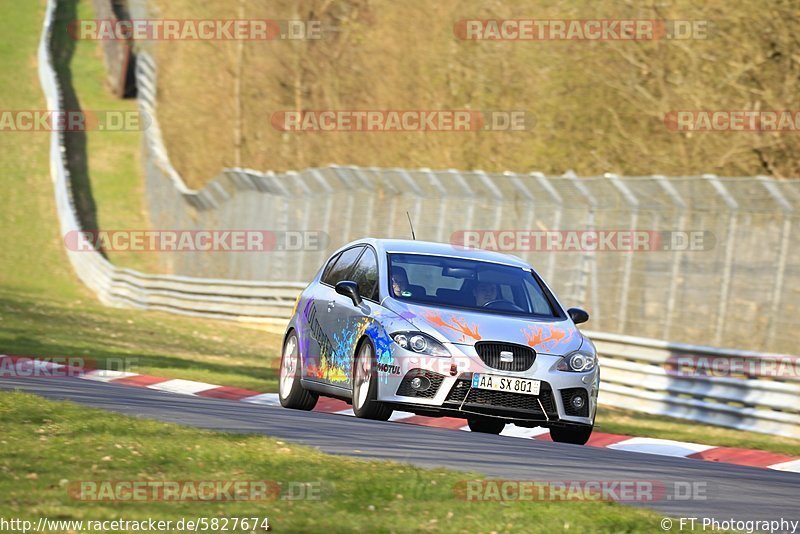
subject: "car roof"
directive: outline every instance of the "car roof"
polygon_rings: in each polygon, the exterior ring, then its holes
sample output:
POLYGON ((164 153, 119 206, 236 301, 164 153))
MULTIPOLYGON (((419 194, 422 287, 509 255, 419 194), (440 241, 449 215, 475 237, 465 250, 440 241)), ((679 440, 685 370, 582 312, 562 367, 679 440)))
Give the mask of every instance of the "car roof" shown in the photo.
POLYGON ((407 253, 428 254, 486 261, 527 268, 532 268, 529 264, 517 257, 496 252, 474 249, 468 249, 451 244, 416 240, 388 239, 365 238, 347 244, 342 249, 358 244, 370 244, 379 252, 394 253, 407 253))

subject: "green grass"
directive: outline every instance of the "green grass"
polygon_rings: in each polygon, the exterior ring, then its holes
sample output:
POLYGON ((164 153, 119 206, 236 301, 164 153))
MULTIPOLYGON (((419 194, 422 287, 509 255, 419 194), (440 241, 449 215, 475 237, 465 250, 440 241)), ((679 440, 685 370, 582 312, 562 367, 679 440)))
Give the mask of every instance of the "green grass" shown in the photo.
MULTIPOLYGON (((52 195, 52 186, 47 158, 49 153, 49 135, 45 133, 20 133, 0 132, 0 146, 3 193, 0 197, 0 243, 3 252, 0 256, 0 285, 20 295, 27 293, 49 294, 63 298, 76 298, 81 292, 73 281, 71 269, 60 250, 60 239, 52 195)), ((0 45, 0 108, 5 109, 41 109, 45 107, 36 71, 36 49, 40 28, 42 10, 37 3, 0 0, 5 16, 0 18, 0 28, 5 36, 0 45)))
POLYGON ((472 502, 455 497, 454 488, 460 481, 483 477, 440 469, 425 470, 390 462, 370 462, 324 454, 319 451, 260 436, 214 433, 108 413, 63 402, 53 402, 22 393, 0 394, 0 418, 4 427, 0 443, 0 515, 4 517, 78 519, 141 519, 150 517, 176 521, 182 517, 268 517, 275 532, 329 531, 334 532, 409 532, 416 531, 487 532, 537 531, 616 532, 650 531, 658 528, 659 514, 606 502, 472 502), (310 483, 320 490, 318 500, 272 500, 264 502, 190 502, 186 501, 124 502, 94 502, 77 500, 69 494, 77 481, 133 481, 270 480, 286 487, 293 483, 310 483))
MULTIPOLYGON (((0 132, 0 146, 3 193, 0 197, 0 345, 1 353, 37 356, 81 356, 102 361, 107 358, 125 359, 132 371, 221 383, 258 390, 269 390, 275 387, 274 361, 280 337, 230 322, 192 319, 163 313, 106 308, 76 277, 66 257, 57 222, 48 162, 50 136, 47 132, 25 133, 0 132)), ((100 225, 104 229, 141 228, 146 225, 138 160, 139 134, 124 132, 88 132, 85 149, 89 155, 88 175, 100 225)), ((36 50, 44 10, 40 3, 0 0, 5 16, 0 19, 0 27, 6 37, 0 45, 0 109, 32 110, 45 108, 36 69, 36 50)), ((62 71, 69 71, 82 109, 134 109, 134 102, 115 100, 105 88, 99 45, 91 41, 65 42, 56 56, 62 71), (68 52, 74 43, 74 55, 68 52)), ((111 255, 112 261, 143 268, 156 263, 152 254, 111 255)), ((80 2, 77 13, 60 12, 62 21, 73 17, 94 18, 88 2, 80 2)))
POLYGON ((263 391, 274 391, 277 387, 277 348, 281 343, 281 336, 253 328, 245 328, 235 323, 187 318, 159 312, 148 313, 102 307, 89 295, 70 301, 56 301, 32 295, 22 298, 10 291, 0 289, 0 346, 5 353, 38 356, 77 356, 96 361, 99 366, 118 368, 123 362, 126 370, 159 376, 190 379, 263 391))

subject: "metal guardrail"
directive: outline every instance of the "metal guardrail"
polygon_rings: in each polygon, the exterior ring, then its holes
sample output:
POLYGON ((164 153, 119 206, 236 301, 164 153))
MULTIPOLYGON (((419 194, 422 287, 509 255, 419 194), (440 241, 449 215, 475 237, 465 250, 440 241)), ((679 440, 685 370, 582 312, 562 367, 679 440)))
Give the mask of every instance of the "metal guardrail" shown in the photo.
MULTIPOLYGON (((149 275, 134 270, 118 268, 112 264, 99 252, 88 246, 82 246, 83 251, 67 249, 66 253, 75 271, 83 283, 93 290, 103 304, 154 310, 161 310, 180 314, 213 318, 244 319, 251 321, 265 321, 289 316, 296 296, 305 284, 297 282, 261 282, 214 279, 204 279, 167 275, 149 275)), ((63 132, 53 131, 51 135, 50 165, 59 222, 62 235, 82 230, 72 193, 63 132)), ((50 110, 58 112, 64 109, 62 95, 52 62, 50 46, 54 23, 57 0, 49 0, 41 39, 38 51, 40 81, 50 110)))
MULTIPOLYGON (((132 39, 107 39, 100 42, 103 52, 108 84, 115 95, 121 97, 135 96, 135 57, 132 52, 132 39)), ((118 0, 93 0, 93 5, 95 12, 95 20, 109 20, 115 22, 129 18, 125 7, 125 3, 118 0)))
POLYGON ((267 229, 282 232, 326 232, 331 239, 320 251, 219 254, 210 256, 201 252, 164 252, 160 258, 166 270, 186 276, 304 281, 311 277, 330 252, 349 241, 366 236, 396 238, 410 238, 405 212, 409 210, 418 238, 446 243, 463 230, 510 230, 522 234, 532 231, 648 231, 663 236, 663 242, 645 251, 611 252, 586 249, 575 252, 515 249, 509 251, 535 266, 566 304, 589 308, 597 330, 645 337, 775 352, 795 351, 800 329, 800 231, 800 180, 777 180, 767 177, 728 178, 711 175, 680 177, 648 176, 548 176, 541 173, 494 173, 479 171, 358 167, 337 165, 284 172, 263 172, 240 168, 225 169, 201 189, 190 189, 172 164, 165 145, 157 107, 158 66, 151 46, 138 53, 137 78, 140 110, 152 120, 144 132, 145 200, 155 229, 267 229), (698 251, 679 246, 673 240, 702 233, 703 243, 698 251))
MULTIPOLYGON (((702 367, 685 360, 702 356, 726 359, 741 359, 768 363, 796 361, 785 355, 720 349, 598 332, 586 332, 595 342, 601 355, 603 387, 600 396, 601 403, 649 413, 666 415, 721 426, 800 438, 800 378, 795 374, 779 378, 758 374, 746 376, 704 376, 702 367)), ((107 305, 159 310, 188 315, 229 319, 266 320, 289 317, 295 297, 304 284, 295 282, 262 282, 145 274, 132 270, 115 267, 97 251, 85 252, 66 250, 68 257, 79 278, 107 305)), ((72 194, 63 133, 52 132, 50 161, 59 221, 63 235, 81 229, 72 194)), ((56 111, 63 109, 59 83, 53 68, 50 46, 57 0, 48 0, 47 13, 39 49, 39 74, 49 109, 56 111)), ((149 148, 163 151, 159 163, 174 181, 176 194, 192 197, 198 193, 187 189, 170 164, 162 143, 149 148)), ((144 99, 155 96, 154 86, 142 91, 144 99)), ((202 209, 202 201, 198 199, 196 208, 202 209)), ((270 175, 263 175, 267 184, 270 175)), ((248 180, 246 175, 237 179, 248 180)))
POLYGON ((587 331, 600 353, 602 385, 600 399, 603 404, 722 426, 790 437, 800 439, 800 357, 778 354, 728 350, 597 332, 587 331))

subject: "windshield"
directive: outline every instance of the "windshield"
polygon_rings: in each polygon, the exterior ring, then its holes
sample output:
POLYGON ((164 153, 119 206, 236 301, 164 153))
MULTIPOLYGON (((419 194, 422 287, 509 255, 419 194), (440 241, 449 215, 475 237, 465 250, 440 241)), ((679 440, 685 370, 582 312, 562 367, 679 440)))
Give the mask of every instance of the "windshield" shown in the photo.
POLYGON ((389 294, 399 300, 422 304, 472 309, 477 311, 554 318, 560 317, 553 299, 531 271, 523 268, 468 259, 410 254, 389 254, 389 294))

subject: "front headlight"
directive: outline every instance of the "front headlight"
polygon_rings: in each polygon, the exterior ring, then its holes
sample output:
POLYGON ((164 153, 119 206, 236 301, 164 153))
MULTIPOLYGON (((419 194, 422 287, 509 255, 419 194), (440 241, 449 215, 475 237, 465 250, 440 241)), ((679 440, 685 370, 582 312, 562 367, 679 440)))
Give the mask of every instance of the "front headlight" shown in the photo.
POLYGON ((420 332, 398 332, 391 335, 394 342, 402 348, 413 352, 426 355, 447 357, 451 356, 448 350, 440 343, 428 335, 420 332))
POLYGON ((556 369, 561 371, 582 372, 592 371, 595 368, 597 360, 595 352, 582 349, 565 356, 558 364, 556 369))

